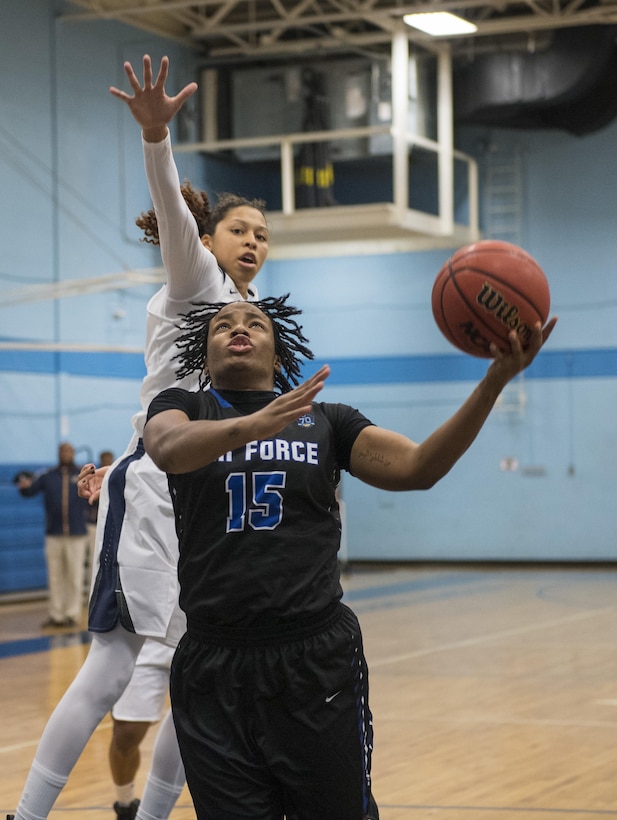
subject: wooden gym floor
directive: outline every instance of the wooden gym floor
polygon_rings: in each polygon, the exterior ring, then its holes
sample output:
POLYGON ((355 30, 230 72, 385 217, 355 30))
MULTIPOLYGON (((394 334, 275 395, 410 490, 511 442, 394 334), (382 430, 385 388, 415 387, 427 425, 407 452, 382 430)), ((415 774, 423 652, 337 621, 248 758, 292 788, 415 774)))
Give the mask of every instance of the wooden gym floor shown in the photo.
MULTIPOLYGON (((450 566, 426 567, 377 565, 355 567, 344 575, 345 599, 360 616, 371 674, 371 703, 375 720, 374 789, 382 820, 549 820, 584 820, 617 816, 617 566, 575 567, 450 566)), ((38 627, 45 616, 44 602, 0 603, 0 678, 3 687, 0 708, 0 817, 14 810, 42 728, 56 701, 77 671, 87 651, 87 633, 67 630, 50 637, 38 627)), ((91 740, 49 818, 113 819, 113 793, 106 758, 111 726, 106 719, 91 740)), ((171 820, 191 820, 194 815, 186 788, 171 816, 171 820)), ((138 784, 141 790, 151 753, 155 729, 146 738, 138 784)))

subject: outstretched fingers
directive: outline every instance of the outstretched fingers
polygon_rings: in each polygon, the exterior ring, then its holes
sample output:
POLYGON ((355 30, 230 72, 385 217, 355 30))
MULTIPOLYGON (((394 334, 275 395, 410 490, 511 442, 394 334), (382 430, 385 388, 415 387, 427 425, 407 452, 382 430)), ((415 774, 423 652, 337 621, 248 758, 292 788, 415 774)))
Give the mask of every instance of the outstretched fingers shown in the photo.
POLYGON ((146 141, 156 142, 164 138, 167 132, 166 126, 174 117, 189 97, 195 93, 198 87, 196 82, 188 83, 176 96, 169 96, 164 87, 168 76, 169 59, 163 56, 154 85, 151 57, 146 54, 143 58, 143 86, 129 61, 124 62, 124 69, 134 94, 127 93, 115 87, 110 87, 110 93, 127 104, 134 118, 141 127, 146 141))
MULTIPOLYGON (((163 55, 160 65, 157 77, 155 83, 155 87, 160 88, 164 87, 168 75, 169 65, 169 58, 163 55)), ((145 54, 144 61, 144 83, 146 80, 146 56, 148 60, 148 78, 150 85, 152 82, 152 68, 150 58, 145 54)))
POLYGON ((184 87, 179 93, 172 98, 172 102, 178 110, 183 106, 187 99, 189 99, 196 91, 198 87, 197 82, 191 82, 184 87))
POLYGON ((324 365, 314 374, 292 392, 296 394, 298 401, 304 401, 310 404, 323 387, 326 380, 330 373, 330 369, 328 365, 324 365))
POLYGON ((323 387, 326 379, 330 371, 328 365, 324 366, 312 376, 293 390, 277 399, 284 405, 287 412, 293 417, 293 413, 297 411, 299 415, 308 411, 313 400, 323 387))
MULTIPOLYGON (((123 66, 128 79, 129 83, 135 94, 141 91, 141 85, 135 73, 131 63, 126 60, 123 66)), ((111 94, 126 102, 130 102, 135 96, 131 95, 120 89, 112 85, 109 90, 111 94)), ((144 64, 146 58, 144 56, 144 64)))
POLYGON ((278 397, 262 411, 263 429, 258 431, 260 436, 271 435, 278 432, 290 423, 310 411, 312 403, 315 397, 323 387, 324 383, 330 372, 330 368, 326 364, 312 376, 300 385, 289 392, 278 397))
POLYGON ((169 60, 166 56, 162 58, 155 85, 153 86, 152 79, 153 75, 151 57, 146 54, 143 58, 143 85, 140 81, 136 74, 130 61, 125 61, 123 65, 124 70, 134 94, 133 96, 113 86, 109 90, 115 96, 125 101, 130 101, 140 92, 152 90, 154 88, 163 89, 168 75, 169 60))
MULTIPOLYGON (((140 82, 133 68, 131 63, 129 61, 125 61, 124 65, 124 69, 130 84, 135 93, 139 92, 142 87, 140 82)), ((145 63, 146 57, 144 57, 144 77, 145 75, 145 63)))

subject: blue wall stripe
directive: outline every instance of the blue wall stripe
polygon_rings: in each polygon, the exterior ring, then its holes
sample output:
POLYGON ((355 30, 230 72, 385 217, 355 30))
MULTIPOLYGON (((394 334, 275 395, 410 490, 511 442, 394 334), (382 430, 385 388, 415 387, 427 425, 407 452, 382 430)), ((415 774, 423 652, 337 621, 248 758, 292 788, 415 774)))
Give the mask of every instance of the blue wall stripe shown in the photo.
MULTIPOLYGON (((311 363, 311 372, 326 363, 332 367, 332 373, 328 380, 329 385, 349 385, 476 381, 482 378, 488 366, 488 360, 476 358, 462 354, 414 356, 316 360, 311 363)), ((526 378, 535 379, 592 378, 617 378, 617 348, 599 349, 548 351, 542 352, 525 372, 526 378)))
POLYGON ((37 373, 52 374, 59 372, 71 375, 91 376, 105 378, 121 378, 141 380, 145 374, 143 354, 139 353, 105 352, 55 352, 43 351, 1 350, 0 355, 0 371, 7 372, 37 373))
MULTIPOLYGON (((488 361, 461 354, 454 354, 390 357, 330 358, 326 360, 316 360, 310 364, 310 373, 326 362, 333 368, 328 384, 348 385, 466 381, 475 381, 482 377, 487 367, 488 361)), ((142 353, 102 352, 0 351, 0 372, 53 374, 59 372, 71 375, 104 378, 121 378, 141 380, 145 373, 142 353)), ((593 349, 546 351, 540 354, 525 374, 530 378, 545 379, 617 377, 617 348, 593 349)))

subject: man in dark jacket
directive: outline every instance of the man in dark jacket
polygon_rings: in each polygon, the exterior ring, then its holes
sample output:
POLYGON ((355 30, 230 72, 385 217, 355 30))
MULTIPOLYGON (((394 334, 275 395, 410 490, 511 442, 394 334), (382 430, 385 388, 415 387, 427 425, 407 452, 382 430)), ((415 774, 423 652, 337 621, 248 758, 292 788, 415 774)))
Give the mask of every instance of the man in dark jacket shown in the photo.
POLYGON ((21 495, 28 497, 43 493, 46 517, 45 553, 47 566, 49 598, 49 617, 41 626, 46 627, 75 627, 80 622, 83 602, 84 565, 87 542, 87 524, 88 502, 77 494, 77 482, 79 469, 74 462, 74 448, 69 442, 59 444, 59 465, 32 477, 22 474, 18 477, 17 486, 21 495))

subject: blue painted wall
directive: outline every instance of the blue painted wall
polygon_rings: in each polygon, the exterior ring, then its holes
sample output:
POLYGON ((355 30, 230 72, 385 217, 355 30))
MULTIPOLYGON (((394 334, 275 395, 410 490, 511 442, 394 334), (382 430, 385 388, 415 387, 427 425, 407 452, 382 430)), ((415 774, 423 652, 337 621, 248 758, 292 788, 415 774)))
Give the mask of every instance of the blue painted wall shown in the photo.
MULTIPOLYGON (((550 343, 530 372, 504 397, 507 405, 524 395, 524 408, 495 410, 474 446, 439 486, 425 493, 387 495, 345 476, 343 492, 347 507, 349 558, 382 560, 614 560, 615 412, 617 397, 617 277, 615 273, 614 215, 617 203, 617 168, 614 161, 617 122, 603 130, 580 139, 563 133, 466 129, 457 135, 458 146, 478 157, 481 169, 488 145, 523 156, 524 217, 521 243, 544 267, 551 285, 554 312, 561 318, 550 343)), ((32 0, 26 9, 20 0, 4 0, 0 47, 0 185, 3 192, 0 225, 0 340, 112 345, 135 349, 143 344, 146 302, 155 285, 16 305, 11 300, 14 289, 158 266, 158 252, 142 243, 133 218, 150 205, 143 173, 139 130, 124 107, 107 93, 109 84, 126 85, 121 63, 128 58, 138 64, 146 50, 157 60, 167 52, 173 61, 169 88, 177 88, 196 76, 193 53, 116 23, 61 23, 55 13, 65 5, 32 0)), ((376 422, 421 440, 456 409, 485 370, 486 363, 456 353, 436 328, 429 308, 433 279, 449 250, 268 262, 257 280, 262 294, 292 292, 294 302, 305 310, 304 327, 317 357, 334 368, 323 398, 355 404, 376 422)), ((60 440, 70 439, 84 462, 105 448, 121 453, 130 437, 130 417, 137 407, 142 365, 139 353, 59 353, 0 351, 0 465, 52 464, 60 440)), ((181 175, 207 188, 202 157, 178 154, 181 175)), ((189 108, 176 137, 194 140, 198 115, 189 108)), ((8 528, 0 524, 0 552, 6 548, 8 528)), ((18 547, 10 534, 9 551, 18 547)))

